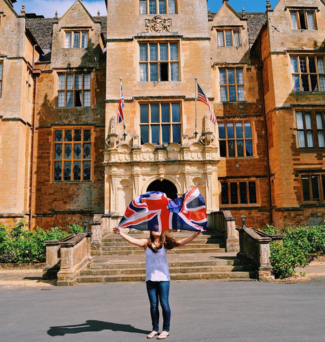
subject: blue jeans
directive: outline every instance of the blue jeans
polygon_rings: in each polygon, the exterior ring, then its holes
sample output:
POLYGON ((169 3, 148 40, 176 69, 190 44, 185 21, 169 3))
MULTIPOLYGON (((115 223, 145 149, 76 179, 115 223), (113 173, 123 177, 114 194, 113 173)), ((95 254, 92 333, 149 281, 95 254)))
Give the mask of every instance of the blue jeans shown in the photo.
POLYGON ((169 297, 170 281, 165 281, 157 282, 147 281, 146 283, 148 295, 150 303, 150 310, 152 321, 153 331, 159 331, 159 312, 158 307, 160 302, 162 308, 163 316, 163 331, 169 332, 170 328, 171 312, 169 304, 169 297))

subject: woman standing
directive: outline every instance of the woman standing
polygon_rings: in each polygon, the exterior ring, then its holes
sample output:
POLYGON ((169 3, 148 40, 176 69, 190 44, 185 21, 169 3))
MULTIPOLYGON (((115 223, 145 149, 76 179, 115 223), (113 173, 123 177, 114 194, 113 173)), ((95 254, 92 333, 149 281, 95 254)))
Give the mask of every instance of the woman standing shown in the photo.
POLYGON ((151 339, 158 335, 157 339, 165 339, 169 336, 171 313, 169 305, 169 297, 170 279, 169 268, 167 260, 167 250, 174 249, 172 248, 183 246, 195 239, 200 233, 199 231, 188 237, 179 241, 177 241, 165 232, 151 231, 149 239, 137 239, 125 234, 117 227, 114 228, 114 232, 130 243, 145 249, 146 263, 146 283, 148 295, 150 303, 150 310, 152 321, 153 330, 146 338, 151 339), (163 330, 161 334, 159 334, 159 314, 158 305, 160 301, 163 314, 163 330))

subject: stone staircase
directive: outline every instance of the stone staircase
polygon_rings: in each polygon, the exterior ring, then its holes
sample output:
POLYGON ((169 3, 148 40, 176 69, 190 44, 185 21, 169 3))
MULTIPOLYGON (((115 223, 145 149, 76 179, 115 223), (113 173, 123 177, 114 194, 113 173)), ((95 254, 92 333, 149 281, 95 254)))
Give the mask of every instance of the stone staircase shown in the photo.
MULTIPOLYGON (((218 235, 204 233, 187 245, 168 251, 168 258, 170 270, 171 280, 206 280, 210 279, 228 281, 252 281, 256 280, 256 274, 251 270, 249 265, 241 265, 239 260, 236 257, 236 253, 225 253, 225 242, 218 235)), ((94 257, 93 262, 80 271, 80 275, 77 279, 78 283, 99 283, 122 282, 132 282, 145 281, 145 263, 144 250, 128 243, 120 237, 116 235, 110 235, 103 238, 103 255, 94 257)), ((190 235, 189 231, 173 234, 176 239, 181 239, 190 235)), ((131 234, 137 238, 147 238, 149 234, 131 234)))

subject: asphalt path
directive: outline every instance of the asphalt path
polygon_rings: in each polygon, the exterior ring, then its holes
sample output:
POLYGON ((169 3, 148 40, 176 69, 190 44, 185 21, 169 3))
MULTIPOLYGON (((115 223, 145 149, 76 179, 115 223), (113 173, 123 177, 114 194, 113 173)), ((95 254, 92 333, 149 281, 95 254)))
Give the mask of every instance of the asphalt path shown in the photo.
MULTIPOLYGON (((232 283, 208 281, 204 282, 172 282, 170 300, 172 314, 171 334, 167 341, 186 341, 269 342, 273 341, 286 342, 325 342, 325 334, 324 312, 325 306, 325 278, 321 281, 295 284, 241 283, 232 283)), ((128 283, 130 284, 82 285, 67 288, 61 287, 28 288, 0 286, 0 342, 77 341, 134 342, 146 340, 146 335, 151 328, 148 300, 144 283, 128 283)))

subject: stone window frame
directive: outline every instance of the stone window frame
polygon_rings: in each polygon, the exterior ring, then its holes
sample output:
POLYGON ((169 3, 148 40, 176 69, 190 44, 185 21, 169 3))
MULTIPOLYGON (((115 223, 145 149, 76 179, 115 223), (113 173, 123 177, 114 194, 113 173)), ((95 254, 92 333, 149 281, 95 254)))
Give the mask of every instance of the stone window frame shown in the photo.
POLYGON ((253 120, 224 120, 220 119, 222 120, 218 120, 219 142, 220 156, 223 158, 237 158, 235 159, 242 158, 254 158, 255 154, 256 154, 254 141, 255 123, 253 120), (243 148, 244 156, 238 156, 238 141, 243 141, 243 148), (227 128, 228 124, 232 124, 233 126, 234 138, 228 138, 228 130, 227 128), (229 144, 230 140, 234 142, 234 148, 235 156, 229 156, 229 144), (237 137, 237 133, 236 124, 241 123, 243 136, 243 138, 237 137), (252 151, 252 156, 247 155, 246 145, 247 141, 251 141, 252 151), (251 137, 246 137, 245 125, 246 123, 250 124, 251 137), (226 156, 221 156, 221 143, 225 141, 226 151, 226 156), (219 125, 221 125, 224 124, 225 134, 225 138, 220 138, 220 130, 219 125))
POLYGON ((296 109, 294 114, 295 114, 296 144, 297 148, 300 150, 309 151, 307 150, 324 149, 325 147, 325 109, 309 109, 303 108, 305 109, 296 109))
POLYGON ((249 178, 244 178, 240 179, 236 178, 228 179, 223 180, 219 178, 220 182, 220 195, 219 199, 220 207, 241 207, 243 206, 248 207, 252 206, 257 207, 255 206, 260 206, 260 187, 259 180, 254 177, 249 178), (235 184, 234 188, 237 190, 236 193, 237 203, 232 203, 232 185, 230 184, 235 184), (253 196, 250 193, 250 183, 255 185, 255 192, 253 196), (223 191, 227 190, 227 196, 223 198, 223 191), (243 200, 246 194, 246 204, 243 200), (227 201, 229 203, 222 203, 227 201), (255 195, 255 201, 253 200, 255 195))
POLYGON ((5 61, 1 60, 0 61, 0 98, 2 98, 3 86, 3 82, 4 68, 4 64, 3 62, 5 61))
POLYGON ((182 121, 182 110, 183 106, 181 101, 176 101, 167 100, 165 101, 139 101, 140 133, 139 135, 140 139, 140 143, 142 146, 141 130, 143 126, 148 126, 148 143, 150 143, 159 146, 167 145, 173 143, 177 143, 181 144, 182 130, 183 126, 182 121), (151 111, 151 105, 159 105, 159 122, 152 122, 151 111), (170 118, 169 122, 162 122, 162 105, 167 105, 165 104, 169 104, 169 118, 170 118), (179 106, 180 122, 173 122, 173 118, 172 105, 177 103, 179 106), (148 105, 148 122, 141 122, 141 105, 148 105), (159 126, 159 144, 152 142, 152 126, 159 126), (173 135, 173 126, 180 126, 180 138, 179 142, 174 142, 173 135), (162 126, 166 126, 169 125, 169 142, 163 142, 163 137, 162 126))
POLYGON ((181 82, 181 72, 180 68, 181 64, 181 58, 180 53, 181 49, 179 40, 159 40, 149 41, 139 41, 139 81, 142 83, 151 82, 155 83, 162 82, 181 82), (168 64, 168 80, 161 80, 161 64, 168 64), (150 45, 154 45, 152 44, 157 44, 157 60, 151 61, 150 50, 150 45), (177 44, 178 60, 172 60, 171 58, 171 44, 177 44), (161 60, 161 50, 160 46, 166 43, 168 48, 167 51, 167 60, 161 60), (171 80, 172 76, 172 64, 178 64, 178 80, 171 80), (151 67, 149 66, 157 64, 157 80, 151 80, 151 67), (146 69, 147 76, 147 80, 141 80, 141 65, 147 65, 147 71, 146 69), (147 45, 146 51, 147 57, 146 55, 146 60, 141 60, 141 45, 147 45))
POLYGON ((84 49, 88 48, 89 36, 89 30, 87 29, 75 30, 77 29, 65 29, 64 32, 64 49, 78 49, 76 48, 84 49), (79 34, 79 46, 77 47, 74 46, 74 38, 77 33, 79 34), (68 47, 66 46, 67 40, 67 34, 70 33, 71 35, 70 46, 68 47), (83 46, 84 41, 83 39, 83 35, 84 33, 88 33, 87 34, 86 46, 83 46))
POLYGON ((290 61, 292 77, 293 87, 293 92, 325 92, 325 55, 295 54, 290 54, 290 61), (307 85, 306 82, 308 83, 308 90, 304 90, 307 85), (305 59, 305 63, 302 63, 302 59, 305 59), (313 60, 313 64, 312 66, 311 60, 313 60), (299 82, 299 88, 297 87, 299 82))
POLYGON ((317 21, 316 10, 315 9, 301 8, 293 8, 288 12, 290 12, 290 16, 291 26, 292 29, 301 30, 318 30, 318 25, 317 21), (313 14, 313 16, 314 28, 309 28, 310 25, 308 15, 309 13, 313 14), (301 24, 301 20, 300 15, 303 14, 305 24, 306 28, 302 28, 301 24), (292 18, 294 14, 296 19, 297 28, 294 27, 292 18))
POLYGON ((300 178, 301 182, 301 196, 302 202, 307 203, 311 203, 324 202, 325 200, 325 174, 323 173, 302 173, 300 178), (308 190, 306 191, 307 193, 309 198, 305 198, 305 190, 308 190), (313 183, 316 179, 317 184, 313 183), (305 188, 306 184, 308 188, 305 188), (314 192, 318 192, 318 197, 317 194, 317 193, 314 192), (313 187, 316 185, 316 188, 313 187))
POLYGON ((238 28, 218 28, 216 29, 217 33, 217 43, 218 47, 240 47, 242 44, 241 34, 241 30, 238 26, 238 28), (230 32, 231 34, 231 45, 227 45, 226 32, 230 32), (219 45, 219 33, 222 32, 223 34, 223 45, 219 45), (238 34, 238 45, 233 44, 235 43, 234 34, 234 33, 237 32, 238 34))
POLYGON ((246 76, 246 70, 245 66, 220 66, 219 69, 219 73, 220 95, 220 102, 245 102, 246 100, 245 82, 246 76), (234 79, 235 83, 230 83, 229 80, 229 72, 230 70, 234 70, 234 79), (221 71, 222 71, 225 70, 226 83, 222 83, 221 80, 221 71), (230 91, 233 86, 235 90, 236 99, 231 99, 231 93, 230 91), (240 83, 238 78, 237 71, 238 73, 237 69, 242 71, 242 83, 240 83), (223 95, 221 90, 225 88, 226 89, 226 93, 227 99, 223 101, 223 95), (240 98, 239 88, 240 89, 242 90, 242 96, 244 97, 240 98))
POLYGON ((141 15, 147 15, 147 14, 151 15, 158 14, 162 15, 167 14, 177 14, 178 12, 178 0, 138 0, 139 2, 139 9, 138 13, 141 15), (156 4, 156 9, 155 13, 150 13, 150 2, 155 2, 156 4), (160 1, 164 1, 166 10, 165 13, 160 13, 160 1), (173 1, 175 4, 175 12, 170 12, 170 1, 173 1), (142 3, 146 3, 146 9, 145 14, 142 10, 141 2, 142 3))
POLYGON ((92 182, 94 181, 94 171, 95 149, 94 150, 95 137, 94 126, 56 126, 52 128, 52 134, 51 171, 51 176, 52 182, 59 183, 69 182, 67 183, 75 182, 79 183, 92 182), (64 173, 65 162, 71 162, 71 175, 70 180, 66 180, 64 173), (76 162, 79 162, 81 167, 80 172, 80 180, 74 180, 74 167, 76 162), (90 163, 90 179, 84 179, 84 162, 90 163), (56 163, 61 163, 61 180, 55 179, 55 173, 56 163), (90 158, 84 158, 84 145, 90 145, 90 158), (62 145, 62 158, 56 158, 56 149, 58 145, 62 145), (65 152, 65 148, 67 145, 71 145, 71 158, 66 158, 65 152), (81 145, 80 158, 75 157, 75 145, 81 145), (81 140, 79 141, 74 140, 74 132, 80 130, 81 130, 81 140), (67 131, 72 131, 72 141, 65 141, 65 136, 67 131), (56 132, 61 131, 63 132, 62 141, 57 141, 56 136, 56 132), (90 131, 91 136, 91 140, 85 140, 85 131, 90 131))
POLYGON ((58 84, 57 89, 58 95, 57 104, 57 108, 87 108, 92 107, 92 71, 74 71, 70 72, 64 71, 57 71, 58 79, 58 84), (82 84, 81 88, 76 88, 76 75, 82 75, 82 84), (77 91, 81 93, 81 106, 76 106, 75 104, 77 91), (68 75, 73 75, 73 85, 72 89, 68 88, 68 75), (60 89, 60 75, 65 75, 65 83, 64 88, 60 89), (68 107, 68 100, 67 93, 72 92, 72 105, 68 107), (85 100, 85 93, 89 93, 89 105, 85 106, 84 104, 85 100), (85 75, 89 75, 89 88, 85 88, 85 75), (64 94, 64 104, 62 107, 60 104, 60 94, 64 94))

